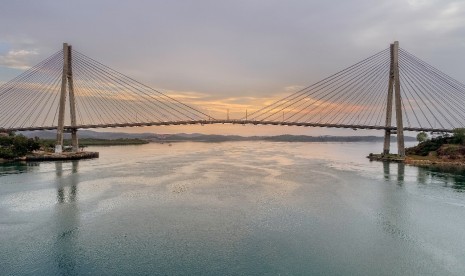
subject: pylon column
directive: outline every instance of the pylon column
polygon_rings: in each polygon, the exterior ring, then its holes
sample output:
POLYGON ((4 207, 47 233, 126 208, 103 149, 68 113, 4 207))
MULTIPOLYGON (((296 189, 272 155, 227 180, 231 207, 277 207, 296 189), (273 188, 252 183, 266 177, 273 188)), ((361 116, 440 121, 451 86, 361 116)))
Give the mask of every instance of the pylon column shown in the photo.
POLYGON ((390 66, 389 80, 388 93, 387 100, 386 117, 385 128, 386 126, 385 132, 384 143, 383 154, 389 154, 390 152, 390 143, 391 131, 390 126, 391 128, 392 112, 393 97, 394 77, 394 63, 393 58, 394 44, 390 44, 390 55, 391 59, 390 66))
POLYGON ((73 152, 77 152, 79 147, 78 143, 77 130, 76 125, 77 127, 76 116, 76 107, 74 91, 73 77, 72 66, 72 47, 70 44, 68 47, 68 75, 67 79, 68 79, 69 100, 70 106, 71 124, 72 130, 71 128, 72 150, 73 152))
POLYGON ((395 40, 394 44, 393 55, 394 64, 393 62, 394 70, 395 91, 394 96, 395 96, 396 116, 396 124, 397 128, 396 132, 397 136, 398 154, 399 156, 404 157, 405 155, 405 147, 404 142, 403 125, 402 104, 400 86, 399 65, 398 60, 399 46, 399 42, 395 40))
POLYGON ((404 158, 405 154, 405 150, 403 130, 403 125, 402 104, 400 87, 399 66, 398 60, 399 54, 399 42, 395 41, 394 43, 390 45, 390 53, 391 57, 390 70, 388 92, 386 115, 384 147, 383 150, 383 154, 389 154, 390 148, 390 143, 392 114, 393 96, 395 101, 396 123, 396 130, 398 149, 398 155, 404 158))
POLYGON ((65 118, 66 91, 67 81, 68 67, 68 44, 64 42, 63 47, 63 57, 64 63, 63 65, 62 80, 60 97, 59 108, 58 121, 57 134, 57 138, 55 148, 55 153, 61 153, 63 149, 64 124, 65 118))
POLYGON ((68 87, 70 98, 69 100, 70 104, 71 126, 72 143, 73 151, 76 152, 78 151, 78 144, 76 122, 76 109, 74 93, 73 78, 72 71, 71 46, 64 42, 63 47, 63 58, 64 58, 61 89, 59 107, 58 121, 57 132, 57 138, 55 148, 55 153, 60 153, 63 151, 64 129, 66 105, 66 98, 68 93, 67 88, 68 87))

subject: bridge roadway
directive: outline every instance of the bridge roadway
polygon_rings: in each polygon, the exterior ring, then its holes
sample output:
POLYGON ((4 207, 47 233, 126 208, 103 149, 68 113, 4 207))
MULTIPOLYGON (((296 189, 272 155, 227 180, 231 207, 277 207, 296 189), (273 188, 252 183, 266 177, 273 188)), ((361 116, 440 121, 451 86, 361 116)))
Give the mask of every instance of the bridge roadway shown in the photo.
MULTIPOLYGON (((156 122, 128 123, 102 124, 98 124, 80 125, 75 127, 65 126, 65 130, 69 131, 73 129, 86 129, 109 128, 132 127, 157 126, 182 125, 202 125, 217 124, 264 125, 289 126, 314 127, 339 128, 354 129, 354 130, 363 129, 385 130, 389 129, 392 131, 396 131, 397 127, 374 126, 366 125, 355 125, 337 124, 315 123, 289 122, 267 121, 241 120, 196 120, 194 121, 178 121, 156 122)), ((426 128, 418 127, 404 127, 404 131, 427 132, 433 132, 452 133, 453 129, 426 128)), ((29 127, 7 128, 9 129, 0 128, 0 131, 26 131, 49 130, 53 130, 57 129, 57 126, 49 126, 47 127, 29 127)))

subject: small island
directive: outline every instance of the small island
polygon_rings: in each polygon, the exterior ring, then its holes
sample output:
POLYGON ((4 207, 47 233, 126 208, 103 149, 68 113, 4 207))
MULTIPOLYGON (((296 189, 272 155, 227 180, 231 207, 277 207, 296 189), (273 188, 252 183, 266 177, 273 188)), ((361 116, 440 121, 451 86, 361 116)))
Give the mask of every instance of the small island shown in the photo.
POLYGON ((0 133, 0 162, 25 161, 45 161, 72 160, 94 158, 99 158, 99 152, 94 152, 84 151, 84 148, 88 146, 103 146, 126 145, 140 145, 150 143, 144 139, 132 138, 108 139, 85 138, 80 140, 80 151, 76 152, 71 152, 71 143, 70 139, 64 139, 64 151, 61 153, 54 153, 55 140, 49 139, 41 139, 37 137, 29 138, 21 134, 12 133, 0 133))
POLYGON ((140 139, 130 139, 126 138, 118 139, 101 139, 85 138, 80 140, 80 151, 76 152, 71 152, 71 142, 68 138, 64 140, 64 151, 61 153, 55 153, 54 150, 55 141, 50 139, 41 139, 37 137, 29 138, 21 134, 11 133, 0 133, 0 162, 25 161, 46 161, 69 160, 85 159, 90 158, 98 158, 100 153, 96 152, 83 151, 86 146, 102 146, 125 145, 137 145, 149 143, 148 141, 140 139))
POLYGON ((418 145, 413 147, 407 148, 405 157, 401 157, 395 154, 374 154, 372 153, 367 157, 371 160, 393 162, 402 162, 408 164, 422 166, 428 166, 432 165, 437 166, 456 166, 465 167, 465 128, 455 128, 452 136, 447 133, 443 135, 435 137, 429 137, 427 133, 421 131, 417 136, 418 145))
POLYGON ((76 152, 71 152, 71 143, 70 139, 64 139, 64 151, 61 153, 55 153, 54 150, 55 140, 49 139, 41 139, 37 137, 29 138, 21 134, 12 133, 0 133, 0 162, 23 161, 46 161, 71 160, 93 158, 99 157, 98 152, 83 151, 86 146, 102 146, 125 145, 137 145, 150 143, 149 141, 141 139, 135 138, 104 139, 88 138, 80 139, 80 151, 76 152))
POLYGON ((71 160, 98 158, 100 153, 94 152, 83 151, 84 146, 82 146, 80 151, 76 152, 72 152, 69 147, 65 147, 64 151, 60 153, 54 153, 54 141, 50 140, 42 140, 37 137, 33 138, 28 138, 21 134, 17 135, 12 132, 10 133, 0 133, 0 163, 6 162, 25 161, 48 161, 71 160))

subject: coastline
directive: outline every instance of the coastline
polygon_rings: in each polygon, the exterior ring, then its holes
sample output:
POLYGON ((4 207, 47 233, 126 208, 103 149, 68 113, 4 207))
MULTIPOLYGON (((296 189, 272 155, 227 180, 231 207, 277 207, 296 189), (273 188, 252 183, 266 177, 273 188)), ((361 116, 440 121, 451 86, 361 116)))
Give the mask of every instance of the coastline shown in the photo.
POLYGON ((0 159, 0 164, 4 163, 17 162, 31 162, 52 161, 56 161, 77 160, 86 159, 99 158, 99 152, 87 152, 83 151, 81 152, 73 152, 53 153, 49 153, 43 152, 30 154, 22 157, 11 159, 0 159))
POLYGON ((409 165, 418 166, 430 166, 453 167, 465 167, 465 160, 459 159, 442 159, 429 156, 420 156, 412 155, 404 157, 399 156, 394 154, 385 155, 381 154, 375 154, 371 153, 366 157, 372 161, 391 162, 400 163, 404 163, 409 165))
POLYGON ((435 158, 423 158, 416 156, 407 156, 404 162, 407 164, 417 166, 431 166, 452 167, 465 167, 465 160, 451 160, 435 158))

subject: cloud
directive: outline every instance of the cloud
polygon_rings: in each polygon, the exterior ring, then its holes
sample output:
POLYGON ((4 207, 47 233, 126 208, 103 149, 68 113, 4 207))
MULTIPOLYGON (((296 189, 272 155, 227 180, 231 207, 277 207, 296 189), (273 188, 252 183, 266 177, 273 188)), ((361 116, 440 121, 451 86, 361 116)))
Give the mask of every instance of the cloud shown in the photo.
POLYGON ((0 55, 0 66, 17 69, 25 70, 30 68, 31 66, 31 57, 37 56, 39 51, 35 50, 11 50, 6 53, 7 54, 0 55))
POLYGON ((429 0, 409 0, 407 1, 410 6, 414 8, 422 8, 426 6, 430 6, 431 5, 433 1, 429 0))
POLYGON ((459 29, 463 29, 465 25, 465 3, 461 2, 452 2, 445 5, 440 8, 435 17, 432 18, 425 22, 425 26, 428 30, 441 33, 453 32, 459 29))
POLYGON ((142 0, 136 5, 130 1, 92 0, 75 1, 68 5, 57 5, 55 0, 27 1, 27 6, 21 1, 6 1, 0 12, 0 41, 0 66, 0 81, 6 81, 19 71, 7 68, 25 69, 61 49, 61 42, 68 42, 78 51, 145 84, 158 89, 176 99, 209 111, 213 117, 225 118, 227 108, 233 118, 242 118, 247 108, 249 113, 316 82, 381 50, 385 49, 395 40, 399 41, 402 48, 459 80, 465 82, 463 71, 465 39, 465 2, 454 0, 353 0, 315 1, 301 0, 279 1, 272 0, 222 1, 201 0, 195 1, 180 1, 142 0))

